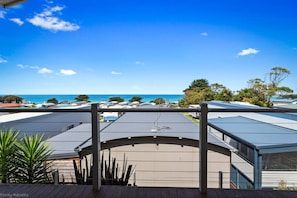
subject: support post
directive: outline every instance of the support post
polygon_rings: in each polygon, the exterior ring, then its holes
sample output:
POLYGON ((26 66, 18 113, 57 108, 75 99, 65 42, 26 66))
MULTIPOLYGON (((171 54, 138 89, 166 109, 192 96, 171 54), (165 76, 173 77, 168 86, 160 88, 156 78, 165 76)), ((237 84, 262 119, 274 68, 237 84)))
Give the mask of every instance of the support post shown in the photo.
POLYGON ((260 190, 262 187, 262 155, 261 157, 256 149, 254 149, 254 189, 256 190, 260 190))
POLYGON ((98 122, 98 104, 93 104, 91 105, 92 123, 92 145, 93 163, 93 176, 92 174, 93 182, 93 191, 97 191, 100 190, 101 184, 101 174, 99 162, 100 148, 100 134, 99 132, 100 130, 98 122))
POLYGON ((200 125, 199 138, 199 156, 200 162, 199 173, 200 189, 200 193, 202 194, 206 194, 207 192, 207 119, 208 109, 207 104, 203 103, 204 104, 201 104, 200 120, 199 127, 200 125))

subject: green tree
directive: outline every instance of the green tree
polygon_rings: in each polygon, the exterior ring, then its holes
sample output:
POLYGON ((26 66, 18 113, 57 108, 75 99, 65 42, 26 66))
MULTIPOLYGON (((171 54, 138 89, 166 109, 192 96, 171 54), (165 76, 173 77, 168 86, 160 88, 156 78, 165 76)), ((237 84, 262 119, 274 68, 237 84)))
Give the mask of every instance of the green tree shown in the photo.
POLYGON ((50 98, 52 99, 48 99, 47 102, 47 103, 51 103, 58 104, 58 100, 55 98, 50 98))
POLYGON ((75 99, 77 101, 88 102, 89 100, 89 96, 84 94, 80 94, 82 95, 78 95, 75 99))
POLYGON ((16 182, 21 183, 49 183, 49 173, 50 163, 47 162, 52 152, 49 148, 49 145, 45 142, 43 142, 44 136, 37 133, 30 136, 26 134, 24 136, 17 144, 17 148, 15 164, 14 175, 16 182))
POLYGON ((222 89, 221 91, 215 95, 215 100, 226 101, 232 101, 233 99, 233 95, 231 90, 226 88, 222 89))
POLYGON ((8 128, 2 127, 0 134, 0 169, 1 183, 5 183, 9 182, 9 180, 12 174, 12 170, 14 165, 13 160, 15 159, 16 145, 15 145, 19 132, 15 131, 11 128, 8 128))
POLYGON ((269 73, 268 72, 269 77, 269 81, 267 85, 267 90, 266 94, 268 98, 268 106, 271 106, 272 104, 272 96, 276 95, 276 92, 279 91, 281 90, 279 89, 284 89, 284 91, 287 90, 287 87, 279 87, 280 83, 286 78, 287 78, 290 73, 291 72, 287 69, 282 67, 273 67, 269 73))
POLYGON ((109 102, 115 101, 120 102, 124 102, 124 99, 120 97, 111 97, 110 99, 109 97, 109 102))
POLYGON ((183 99, 179 101, 179 106, 187 106, 191 104, 199 104, 203 102, 203 101, 207 101, 214 100, 215 98, 216 92, 212 89, 214 89, 217 91, 223 86, 216 83, 211 87, 206 79, 197 79, 199 80, 194 80, 189 86, 188 88, 184 90, 184 95, 183 99))
POLYGON ((129 101, 130 103, 134 102, 138 102, 141 103, 142 99, 142 97, 138 96, 133 96, 129 101))
POLYGON ((249 102, 247 103, 253 104, 264 107, 267 106, 266 102, 266 98, 264 93, 262 92, 258 92, 257 90, 250 88, 245 88, 238 91, 238 93, 233 96, 233 100, 236 101, 249 102))
POLYGON ((161 104, 165 104, 165 100, 162 98, 156 98, 156 99, 151 102, 153 102, 158 105, 161 104))
POLYGON ((20 96, 10 95, 5 95, 7 96, 3 96, 2 101, 4 103, 14 103, 12 102, 18 103, 22 103, 23 98, 19 97, 20 96))
POLYGON ((188 88, 183 91, 186 92, 187 90, 191 90, 198 91, 203 89, 208 88, 210 87, 208 81, 205 79, 199 79, 192 81, 188 88))

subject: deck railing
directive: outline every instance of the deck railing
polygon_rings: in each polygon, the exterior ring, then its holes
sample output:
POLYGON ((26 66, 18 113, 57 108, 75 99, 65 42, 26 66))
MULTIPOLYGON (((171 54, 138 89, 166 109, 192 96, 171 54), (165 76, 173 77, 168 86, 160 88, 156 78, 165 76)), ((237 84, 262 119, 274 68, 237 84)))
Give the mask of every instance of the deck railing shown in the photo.
MULTIPOLYGON (((93 190, 100 190, 101 185, 100 162, 100 156, 99 158, 100 150, 100 124, 99 120, 98 113, 111 112, 118 112, 125 113, 130 112, 134 113, 139 112, 180 112, 195 113, 199 114, 199 131, 196 132, 199 133, 199 183, 199 188, 201 193, 207 193, 208 185, 207 187, 208 179, 208 169, 207 164, 208 160, 207 156, 208 148, 208 142, 207 138, 208 130, 208 113, 232 113, 236 112, 241 113, 263 113, 267 112, 272 113, 297 113, 297 109, 283 109, 261 108, 251 108, 245 109, 241 108, 235 109, 236 108, 228 109, 208 108, 207 104, 202 104, 198 109, 192 108, 126 108, 99 108, 98 104, 95 103, 91 105, 91 108, 69 109, 21 109, 0 109, 0 112, 16 113, 21 112, 43 112, 54 113, 90 113, 91 122, 92 126, 92 134, 93 176, 93 190)), ((254 180, 255 184, 260 183, 261 178, 254 176, 254 180)), ((261 171, 258 166, 254 171, 261 171)), ((256 185, 254 189, 259 189, 260 187, 256 185)), ((1 122, 1 116, 0 119, 1 122)))

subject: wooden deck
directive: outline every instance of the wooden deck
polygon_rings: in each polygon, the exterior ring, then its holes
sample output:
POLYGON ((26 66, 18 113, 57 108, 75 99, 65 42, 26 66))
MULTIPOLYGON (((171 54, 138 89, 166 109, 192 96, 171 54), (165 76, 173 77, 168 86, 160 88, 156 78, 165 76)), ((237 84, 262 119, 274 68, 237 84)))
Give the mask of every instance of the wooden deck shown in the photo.
POLYGON ((148 198, 152 197, 163 198, 188 198, 193 197, 198 198, 213 197, 226 198, 239 197, 248 198, 252 197, 259 198, 277 198, 281 197, 290 198, 297 198, 297 191, 261 191, 251 190, 213 189, 208 189, 208 193, 205 195, 200 194, 199 189, 191 188, 180 188, 146 187, 113 186, 102 186, 100 191, 96 192, 92 192, 92 186, 82 185, 53 185, 31 184, 0 184, 0 198, 5 197, 14 198, 18 197, 19 198, 36 197, 41 198, 58 198, 62 197, 81 198, 87 197, 102 198, 121 198, 119 197, 128 198, 148 198))

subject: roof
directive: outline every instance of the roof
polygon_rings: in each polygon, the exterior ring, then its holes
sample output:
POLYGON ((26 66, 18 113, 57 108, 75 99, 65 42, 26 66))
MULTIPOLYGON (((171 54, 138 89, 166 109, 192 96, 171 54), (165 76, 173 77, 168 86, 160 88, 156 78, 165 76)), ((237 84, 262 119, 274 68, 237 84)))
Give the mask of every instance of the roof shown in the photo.
MULTIPOLYGON (((199 140, 199 125, 193 122, 187 118, 181 113, 173 112, 168 113, 166 112, 135 112, 131 113, 128 112, 101 131, 100 138, 101 142, 106 142, 116 140, 126 140, 136 138, 152 137, 156 138, 160 137, 171 138, 176 138, 176 140, 187 139, 197 141, 199 140)), ((218 139, 214 136, 212 134, 208 134, 208 143, 224 148, 229 150, 230 148, 227 144, 218 139)), ((92 145, 91 139, 90 139, 80 146, 82 148, 86 148, 92 145)))
MULTIPOLYGON (((92 127, 91 123, 85 123, 71 129, 65 132, 59 134, 47 140, 47 141, 50 145, 50 147, 53 151, 51 158, 56 159, 61 158, 65 158, 78 157, 78 153, 76 150, 77 146, 78 147, 86 141, 88 141, 92 134, 91 129, 92 131, 92 127)), ((100 126, 103 128, 109 124, 107 123, 100 123, 100 126)))
POLYGON ((226 134, 234 139, 250 146, 257 149, 262 153, 271 153, 284 152, 297 151, 297 131, 295 130, 271 124, 240 116, 234 117, 214 118, 208 120, 208 124, 212 127, 226 134))
POLYGON ((0 103, 0 107, 5 108, 11 108, 20 107, 21 105, 17 103, 0 103))
POLYGON ((23 2, 27 0, 0 0, 0 5, 5 8, 18 4, 23 2))
POLYGON ((19 113, 4 115, 0 116, 0 127, 12 128, 21 132, 19 137, 22 137, 24 133, 44 133, 46 138, 52 137, 71 128, 78 125, 82 122, 82 123, 91 122, 91 113, 58 113, 19 113))

